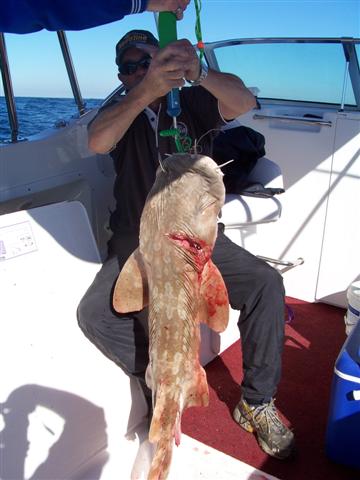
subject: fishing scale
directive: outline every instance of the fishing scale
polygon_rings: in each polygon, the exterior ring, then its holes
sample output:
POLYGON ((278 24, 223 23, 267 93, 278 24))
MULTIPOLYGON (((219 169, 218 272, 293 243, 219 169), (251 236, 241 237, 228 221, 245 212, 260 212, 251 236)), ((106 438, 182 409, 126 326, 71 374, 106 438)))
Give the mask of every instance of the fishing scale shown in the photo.
MULTIPOLYGON (((174 137, 175 144, 178 152, 182 153, 190 151, 192 145, 192 141, 190 137, 183 134, 179 129, 177 123, 177 118, 181 112, 180 97, 179 88, 173 88, 167 95, 167 113, 173 120, 173 128, 166 130, 160 131, 160 136, 165 137, 169 136, 174 137)), ((159 12, 157 24, 159 39, 159 44, 161 49, 170 43, 177 40, 177 36, 176 15, 172 12, 159 12)), ((195 32, 198 41, 197 46, 200 52, 200 62, 204 55, 204 45, 202 39, 200 20, 201 0, 195 0, 196 19, 195 32)))

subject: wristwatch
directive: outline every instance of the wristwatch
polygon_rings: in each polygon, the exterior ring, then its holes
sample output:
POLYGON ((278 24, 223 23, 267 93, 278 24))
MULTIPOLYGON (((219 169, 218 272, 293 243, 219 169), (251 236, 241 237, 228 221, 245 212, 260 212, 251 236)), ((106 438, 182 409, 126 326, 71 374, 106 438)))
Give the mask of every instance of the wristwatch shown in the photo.
POLYGON ((208 74, 208 67, 205 63, 201 62, 200 63, 200 71, 199 76, 197 79, 193 81, 189 80, 188 81, 191 85, 192 86, 196 86, 200 85, 207 76, 208 74))

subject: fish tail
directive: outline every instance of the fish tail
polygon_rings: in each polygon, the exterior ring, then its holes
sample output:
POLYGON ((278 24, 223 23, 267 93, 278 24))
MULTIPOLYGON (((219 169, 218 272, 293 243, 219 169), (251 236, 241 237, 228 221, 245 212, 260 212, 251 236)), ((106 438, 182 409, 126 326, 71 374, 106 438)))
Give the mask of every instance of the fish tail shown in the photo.
POLYGON ((167 439, 161 439, 157 444, 155 454, 152 461, 151 467, 148 474, 148 480, 165 480, 168 475, 170 467, 172 455, 173 442, 173 438, 167 439))
POLYGON ((149 432, 149 442, 154 443, 159 442, 163 435, 172 435, 172 438, 179 436, 181 414, 183 407, 180 397, 181 396, 179 391, 171 392, 166 388, 160 387, 156 396, 155 406, 149 432))
POLYGON ((183 404, 179 390, 170 392, 167 387, 161 386, 157 393, 156 403, 149 433, 149 441, 156 444, 156 448, 149 473, 148 480, 159 480, 166 479, 170 466, 174 442, 179 446, 181 433, 181 415, 183 404))

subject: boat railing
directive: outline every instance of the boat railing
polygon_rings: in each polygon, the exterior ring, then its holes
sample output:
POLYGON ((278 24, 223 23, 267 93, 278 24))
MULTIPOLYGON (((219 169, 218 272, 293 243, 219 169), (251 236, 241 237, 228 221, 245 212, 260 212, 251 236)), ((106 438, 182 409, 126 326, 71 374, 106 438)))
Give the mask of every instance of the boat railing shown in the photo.
POLYGON ((84 114, 86 110, 86 105, 83 100, 78 82, 70 51, 66 35, 64 31, 58 31, 57 33, 65 64, 70 82, 70 83, 74 97, 80 116, 84 114))
POLYGON ((18 122, 16 108, 14 98, 12 83, 9 66, 6 47, 5 38, 4 34, 0 31, 0 67, 5 96, 6 103, 8 114, 9 122, 11 130, 11 141, 14 142, 18 141, 18 122))

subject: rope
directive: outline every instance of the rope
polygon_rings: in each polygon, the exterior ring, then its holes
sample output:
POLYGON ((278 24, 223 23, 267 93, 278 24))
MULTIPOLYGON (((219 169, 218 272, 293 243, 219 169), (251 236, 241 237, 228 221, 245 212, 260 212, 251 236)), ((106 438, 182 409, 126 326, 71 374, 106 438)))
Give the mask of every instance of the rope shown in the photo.
POLYGON ((180 129, 176 129, 172 128, 174 129, 163 130, 159 132, 161 137, 167 137, 169 136, 174 137, 175 144, 178 152, 180 153, 184 153, 189 152, 191 148, 192 142, 191 138, 188 136, 183 136, 179 130, 180 129))
POLYGON ((201 0, 194 0, 195 9, 196 13, 195 34, 198 41, 197 44, 200 54, 200 60, 201 62, 204 56, 204 44, 202 39, 202 35, 200 18, 200 14, 202 6, 201 0))

